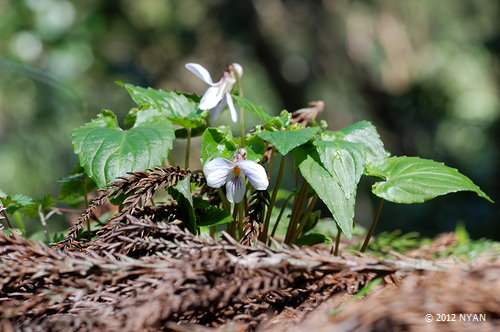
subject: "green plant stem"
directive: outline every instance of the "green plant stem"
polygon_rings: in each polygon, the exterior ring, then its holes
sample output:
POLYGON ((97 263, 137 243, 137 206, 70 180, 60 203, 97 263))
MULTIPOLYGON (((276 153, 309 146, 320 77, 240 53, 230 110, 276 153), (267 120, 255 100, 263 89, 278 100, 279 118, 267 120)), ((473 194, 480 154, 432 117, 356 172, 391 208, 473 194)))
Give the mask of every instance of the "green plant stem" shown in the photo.
POLYGON ((2 213, 6 220, 9 228, 12 229, 13 229, 13 227, 9 218, 6 212, 6 210, 3 210, 2 213))
POLYGON ((237 203, 238 207, 239 215, 239 219, 237 223, 238 232, 238 236, 237 240, 239 241, 243 236, 243 232, 244 227, 243 223, 245 211, 244 210, 244 203, 243 205, 241 201, 240 203, 237 203))
POLYGON ((189 169, 190 152, 191 144, 191 128, 187 128, 187 136, 186 143, 185 162, 185 169, 189 169))
POLYGON ((217 191, 220 197, 225 211, 229 213, 230 213, 231 207, 231 206, 229 202, 226 197, 221 188, 217 188, 217 191))
POLYGON ((211 237, 215 240, 217 240, 216 233, 216 226, 211 226, 209 227, 209 231, 210 237, 211 237))
POLYGON ((26 231, 24 223, 21 215, 19 212, 19 210, 18 210, 14 212, 13 216, 15 219, 17 223, 19 228, 21 229, 22 233, 22 235, 26 237, 26 231))
POLYGON ((364 241, 364 242, 360 251, 363 253, 366 251, 369 241, 370 240, 373 233, 376 225, 378 221, 384 201, 384 199, 382 198, 380 198, 377 210, 373 221, 364 241))
POLYGON ((308 183, 304 180, 301 187, 300 191, 298 195, 294 201, 294 206, 292 209, 292 213, 288 227, 287 232, 285 239, 285 244, 290 244, 293 236, 296 231, 298 220, 298 216, 300 216, 300 212, 303 207, 304 202, 307 197, 308 187, 308 183))
MULTIPOLYGON (((273 229, 270 237, 274 238, 276 232, 281 219, 286 207, 291 199, 291 198, 295 196, 295 193, 293 193, 289 195, 285 201, 281 209, 277 219, 273 227, 273 229)), ((268 241, 268 245, 272 244, 271 243, 270 238, 268 241)))
MULTIPOLYGON (((240 106, 240 120, 241 140, 241 146, 245 147, 246 144, 245 139, 245 131, 246 133, 245 126, 245 119, 244 108, 240 106)), ((233 70, 233 72, 236 78, 238 86, 239 92, 240 93, 238 93, 240 97, 244 97, 243 93, 243 89, 241 83, 240 77, 239 77, 237 72, 233 70)))
POLYGON ((265 243, 267 241, 270 219, 273 207, 274 207, 277 195, 280 185, 282 178, 285 162, 285 156, 282 155, 281 158, 279 169, 278 177, 274 186, 273 192, 271 198, 265 218, 262 232, 259 236, 259 240, 265 243))
POLYGON ((275 147, 273 145, 270 156, 268 163, 267 173, 268 179, 271 176, 273 163, 275 151, 276 151, 275 147))
POLYGON ((232 216, 233 220, 227 224, 227 233, 232 237, 235 239, 236 239, 236 229, 237 225, 238 209, 238 204, 235 204, 232 216))
MULTIPOLYGON (((83 182, 84 200, 85 206, 85 210, 89 209, 88 208, 88 201, 87 182, 87 178, 88 177, 84 176, 82 182, 83 182)), ((90 217, 87 221, 87 230, 89 235, 89 239, 91 238, 90 217)))
POLYGON ((295 243, 296 241, 303 231, 305 226, 306 225, 308 220, 317 201, 318 197, 315 193, 310 201, 307 209, 306 212, 300 221, 298 225, 299 225, 298 229, 294 234, 293 238, 292 239, 292 243, 295 243))
POLYGON ((338 256, 339 252, 340 237, 341 237, 342 232, 339 226, 337 224, 337 233, 335 241, 335 245, 334 254, 336 256, 338 256))

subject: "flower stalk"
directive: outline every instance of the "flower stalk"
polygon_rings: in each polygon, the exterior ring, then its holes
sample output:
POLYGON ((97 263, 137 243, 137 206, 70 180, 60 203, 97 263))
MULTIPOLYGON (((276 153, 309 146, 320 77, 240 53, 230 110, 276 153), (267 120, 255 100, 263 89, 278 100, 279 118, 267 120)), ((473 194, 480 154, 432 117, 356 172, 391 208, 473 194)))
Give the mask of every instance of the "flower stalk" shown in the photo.
POLYGON ((295 243, 300 235, 302 235, 304 228, 307 223, 308 220, 312 213, 314 207, 317 201, 318 197, 315 193, 312 198, 311 198, 307 209, 306 212, 300 221, 299 224, 298 230, 294 233, 294 235, 292 239, 292 243, 295 243))
POLYGON ((185 157, 185 169, 189 169, 190 154, 191 142, 191 137, 192 133, 191 132, 191 128, 187 128, 186 148, 185 157))
POLYGON ((339 226, 337 224, 337 233, 335 241, 335 247, 333 255, 338 256, 339 252, 339 249, 340 237, 342 233, 342 232, 339 226))
POLYGON ((284 212, 288 204, 292 197, 293 197, 297 194, 295 193, 291 193, 284 202, 276 221, 273 227, 270 237, 268 241, 268 245, 272 244, 270 238, 274 238, 276 232, 281 219, 284 212))
POLYGON ((304 204, 305 200, 306 200, 309 187, 308 183, 304 180, 301 187, 300 191, 297 197, 295 198, 289 225, 287 231, 285 239, 285 244, 291 244, 293 236, 297 229, 297 225, 299 216, 304 204))
MULTIPOLYGON (((278 177, 274 186, 273 192, 271 197, 270 204, 267 211, 266 216, 264 221, 263 230, 259 237, 259 241, 266 242, 268 234, 270 219, 273 207, 274 207, 277 195, 281 182, 285 163, 285 156, 282 155, 281 158, 279 169, 278 177)), ((274 149, 273 147, 273 151, 274 153, 274 149)), ((272 152, 271 157, 273 154, 272 152)))
POLYGON ((384 199, 380 198, 376 213, 373 220, 370 228, 360 251, 363 253, 366 251, 367 247, 372 235, 373 235, 374 230, 379 218, 384 201, 384 199))

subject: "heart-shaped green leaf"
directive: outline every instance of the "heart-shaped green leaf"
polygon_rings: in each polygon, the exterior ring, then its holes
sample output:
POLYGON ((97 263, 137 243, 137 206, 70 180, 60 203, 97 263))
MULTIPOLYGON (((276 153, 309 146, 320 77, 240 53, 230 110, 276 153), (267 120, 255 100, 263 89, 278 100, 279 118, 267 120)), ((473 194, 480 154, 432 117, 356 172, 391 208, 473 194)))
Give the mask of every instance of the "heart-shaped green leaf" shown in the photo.
POLYGON ((294 148, 299 146, 305 143, 311 139, 319 131, 319 127, 308 127, 303 129, 295 130, 289 130, 270 132, 263 132, 256 134, 260 137, 266 141, 272 143, 281 155, 285 155, 294 148))
POLYGON ((147 104, 151 108, 159 111, 166 115, 171 122, 186 128, 195 128, 204 124, 204 119, 207 113, 198 109, 198 105, 193 100, 189 99, 183 94, 176 93, 170 91, 158 90, 150 88, 144 88, 130 84, 125 84, 120 82, 116 82, 125 87, 136 104, 141 107, 147 104))
POLYGON ((280 129, 283 125, 283 123, 279 117, 275 117, 266 112, 263 107, 254 104, 248 100, 242 97, 238 96, 232 96, 240 106, 249 111, 262 120, 280 129))
POLYGON ((314 141, 322 163, 325 168, 333 177, 345 193, 347 199, 356 196, 357 185, 364 171, 366 160, 366 149, 364 145, 360 143, 353 143, 338 139, 334 141, 322 141, 320 140, 314 141))
POLYGON ((232 139, 232 135, 230 127, 222 127, 216 128, 207 128, 202 136, 202 147, 201 160, 203 165, 208 161, 214 158, 220 157, 232 160, 237 149, 237 145, 232 139))
POLYGON ((155 110, 147 110, 138 112, 134 126, 128 130, 123 130, 119 128, 115 114, 108 110, 103 110, 97 118, 73 131, 73 143, 75 151, 79 158, 80 163, 84 168, 88 176, 92 178, 101 189, 104 185, 120 176, 124 176, 128 172, 142 170, 151 167, 159 166, 168 155, 175 138, 174 127, 166 116, 155 110))
MULTIPOLYGON (((203 165, 208 161, 217 158, 225 158, 231 160, 233 160, 235 152, 238 150, 239 138, 233 139, 231 131, 229 127, 221 126, 217 128, 207 128, 202 137, 202 146, 201 161, 203 165)), ((265 146, 263 141, 258 137, 252 136, 247 140, 247 144, 245 147, 247 151, 247 160, 251 160, 257 162, 262 158, 262 155, 265 151, 265 146)))
POLYGON ((366 161, 369 162, 385 158, 390 155, 385 149, 383 144, 375 127, 368 121, 360 121, 342 129, 342 130, 332 132, 332 131, 327 132, 323 140, 334 140, 341 139, 350 142, 363 144, 366 148, 366 161))
POLYGON ((408 204, 413 203, 420 203, 425 201, 451 192, 464 191, 472 191, 491 202, 493 202, 484 192, 467 177, 460 173, 455 169, 447 166, 439 162, 413 157, 401 156, 403 157, 393 157, 375 161, 371 163, 367 166, 367 174, 378 177, 382 177, 386 180, 375 183, 372 187, 372 192, 376 195, 389 201, 408 204))
POLYGON ((308 145, 299 147, 294 150, 294 157, 302 175, 309 184, 314 190, 318 196, 325 204, 331 212, 334 219, 337 223, 346 237, 351 238, 353 225, 355 196, 347 198, 343 190, 340 186, 337 181, 322 165, 318 154, 312 145, 307 146, 308 145))

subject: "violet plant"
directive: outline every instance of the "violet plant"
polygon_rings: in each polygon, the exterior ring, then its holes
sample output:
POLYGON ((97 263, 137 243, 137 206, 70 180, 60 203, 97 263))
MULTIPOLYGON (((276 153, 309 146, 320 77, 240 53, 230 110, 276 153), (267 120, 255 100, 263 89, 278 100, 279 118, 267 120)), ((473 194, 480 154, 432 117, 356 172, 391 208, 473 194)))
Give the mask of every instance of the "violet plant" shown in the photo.
MULTIPOLYGON (((145 88, 119 82, 138 106, 130 111, 125 122, 131 127, 125 130, 119 127, 115 114, 109 110, 103 110, 96 118, 74 130, 72 141, 81 166, 67 181, 72 182, 78 177, 101 188, 129 172, 148 169, 162 165, 171 152, 175 140, 186 140, 184 168, 188 169, 190 154, 200 155, 202 169, 191 171, 204 173, 207 186, 216 189, 220 198, 219 202, 210 204, 206 197, 192 197, 200 188, 190 182, 189 175, 166 192, 189 212, 183 226, 195 233, 206 227, 215 236, 217 226, 224 225, 229 234, 238 240, 247 239, 248 235, 245 231, 250 215, 258 225, 258 232, 254 238, 267 243, 274 236, 279 223, 287 223, 287 230, 283 242, 287 244, 305 243, 312 244, 322 239, 304 241, 307 231, 319 216, 319 212, 315 211, 317 201, 321 200, 329 210, 338 229, 335 248, 337 254, 340 234, 352 238, 357 185, 363 175, 378 178, 371 191, 381 199, 376 215, 361 250, 365 250, 374 229, 384 201, 407 204, 420 203, 440 195, 460 191, 472 191, 491 202, 490 198, 467 177, 455 169, 436 161, 406 156, 391 156, 384 146, 374 125, 365 120, 336 131, 329 130, 327 122, 323 120, 318 124, 316 117, 324 108, 324 102, 312 102, 310 107, 291 113, 285 110, 275 117, 243 97, 242 79, 243 69, 239 64, 232 63, 223 71, 221 79, 215 83, 207 70, 202 65, 190 63, 185 67, 210 86, 201 98, 193 94, 145 88), (286 158, 292 158, 295 166, 296 187, 287 198, 281 208, 272 230, 270 228, 271 218, 282 182, 286 158), (222 111, 228 108, 233 122, 238 120, 235 102, 240 108, 239 118, 241 129, 239 137, 234 137, 231 128, 223 125, 215 126, 222 111), (250 112, 262 121, 249 132, 245 132, 245 112, 250 112), (202 136, 201 151, 191 151, 191 139, 195 136, 202 136), (277 179, 269 179, 275 157, 280 160, 277 179), (291 203, 291 215, 284 216, 285 208, 291 203), (211 212, 197 214, 194 209, 211 212)), ((2 213, 30 207, 31 201, 23 205, 11 197, 1 199, 6 208, 2 213)), ((85 198, 89 189, 87 182, 83 182, 85 198)))

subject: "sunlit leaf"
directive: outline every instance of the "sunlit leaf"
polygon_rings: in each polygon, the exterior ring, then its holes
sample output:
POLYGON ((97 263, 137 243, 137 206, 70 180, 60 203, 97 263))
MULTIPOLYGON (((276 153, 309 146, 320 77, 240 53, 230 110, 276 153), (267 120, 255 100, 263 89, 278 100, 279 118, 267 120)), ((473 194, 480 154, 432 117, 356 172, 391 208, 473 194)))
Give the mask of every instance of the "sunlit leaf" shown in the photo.
POLYGON ((204 119, 207 113, 198 109, 197 103, 185 96, 187 95, 174 92, 141 87, 118 82, 117 83, 125 87, 136 104, 141 107, 148 105, 151 109, 158 110, 168 117, 171 122, 186 128, 195 128, 204 124, 204 119))
POLYGON ((136 122, 130 130, 122 130, 118 125, 115 114, 105 109, 97 118, 73 131, 73 143, 75 151, 79 158, 80 163, 84 168, 88 176, 92 178, 100 188, 120 176, 124 176, 128 172, 141 170, 161 165, 162 161, 167 157, 175 138, 174 127, 166 116, 155 110, 147 110, 138 112, 136 122))
POLYGON ((366 150, 364 145, 359 143, 352 143, 340 139, 333 141, 323 141, 319 140, 315 142, 322 164, 329 172, 338 183, 348 199, 356 196, 357 185, 364 171, 366 163, 366 150))
POLYGON ((254 135, 246 137, 246 143, 245 148, 247 151, 247 160, 252 160, 256 162, 258 162, 262 157, 266 150, 266 146, 264 141, 259 137, 254 135))
POLYGON ((266 112, 262 106, 256 105, 244 98, 239 96, 232 96, 240 106, 249 111, 262 120, 280 129, 283 123, 280 117, 271 116, 270 114, 266 112))
POLYGON ((14 195, 0 198, 1 201, 6 210, 9 214, 12 214, 18 210, 22 208, 24 208, 35 205, 35 201, 30 197, 26 195, 22 194, 16 194, 14 195))
POLYGON ((346 237, 351 238, 353 225, 355 196, 347 198, 344 192, 336 180, 322 165, 319 156, 314 148, 311 144, 310 146, 302 146, 294 150, 294 157, 302 175, 309 184, 314 190, 318 196, 325 204, 331 212, 334 219, 339 226, 346 237))
POLYGON ((202 150, 201 154, 202 164, 204 164, 211 159, 219 157, 228 159, 232 160, 237 149, 237 144, 233 140, 231 131, 229 127, 221 127, 217 128, 207 128, 202 136, 202 150))
POLYGON ((391 155, 386 151, 375 126, 368 121, 360 121, 344 128, 338 131, 328 131, 325 135, 324 140, 335 140, 339 138, 349 142, 363 144, 366 148, 366 161, 369 162, 385 158, 391 155))
POLYGON ((285 155, 294 148, 303 144, 310 140, 319 131, 319 127, 310 127, 297 130, 287 130, 271 132, 263 132, 256 134, 260 137, 266 141, 272 143, 277 150, 283 155, 285 155))
POLYGON ((372 192, 376 195, 389 201, 400 203, 420 203, 425 201, 451 192, 464 191, 472 191, 491 202, 493 202, 485 193, 466 176, 458 172, 458 170, 447 166, 439 162, 413 157, 401 156, 403 157, 392 157, 372 162, 367 167, 367 174, 374 176, 384 178, 384 181, 375 183, 372 187, 372 192))

